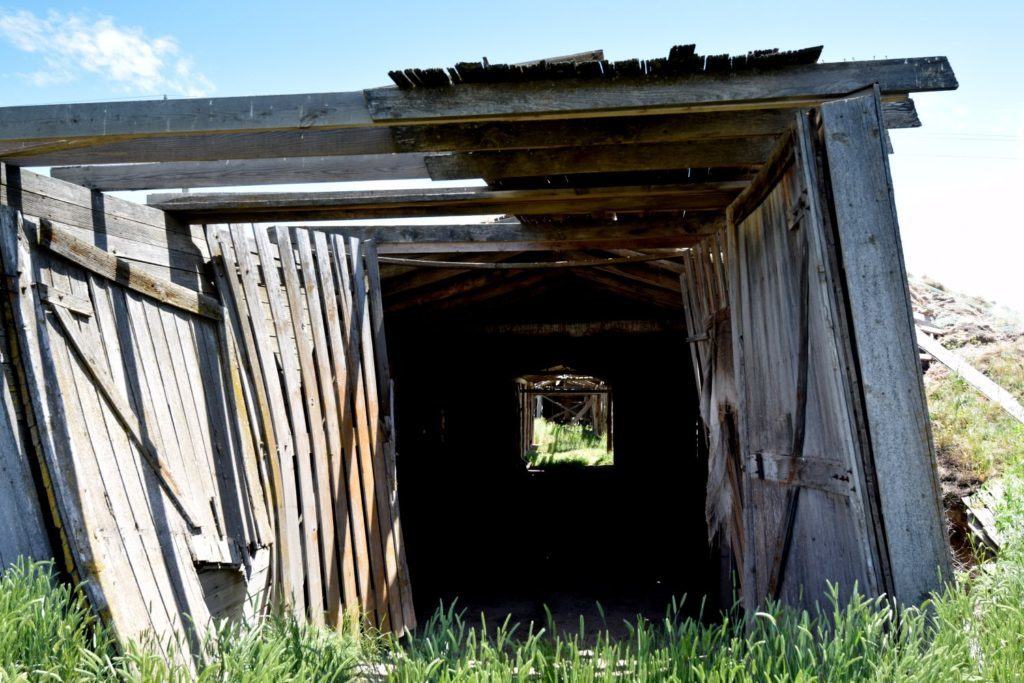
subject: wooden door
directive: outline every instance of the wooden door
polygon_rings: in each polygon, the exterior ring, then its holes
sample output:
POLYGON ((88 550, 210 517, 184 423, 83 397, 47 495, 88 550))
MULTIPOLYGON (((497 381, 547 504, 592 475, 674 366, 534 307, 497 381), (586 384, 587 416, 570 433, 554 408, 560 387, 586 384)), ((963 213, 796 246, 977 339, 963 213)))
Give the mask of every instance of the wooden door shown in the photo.
POLYGON ((186 661, 213 617, 231 616, 250 598, 257 604, 266 587, 268 546, 273 542, 251 444, 236 428, 246 411, 234 402, 232 365, 222 332, 221 306, 215 298, 150 274, 76 236, 69 227, 0 207, 0 246, 5 272, 12 274, 11 302, 28 406, 69 565, 81 580, 96 609, 122 639, 154 638, 167 655, 186 661))
POLYGON ((895 595, 900 601, 917 602, 948 573, 934 461, 912 329, 877 93, 870 91, 799 114, 765 168, 729 209, 725 234, 693 251, 685 276, 691 330, 696 331, 694 354, 711 441, 708 520, 726 531, 740 572, 744 605, 752 610, 768 598, 808 606, 819 600, 835 582, 844 598, 857 586, 862 593, 895 595))

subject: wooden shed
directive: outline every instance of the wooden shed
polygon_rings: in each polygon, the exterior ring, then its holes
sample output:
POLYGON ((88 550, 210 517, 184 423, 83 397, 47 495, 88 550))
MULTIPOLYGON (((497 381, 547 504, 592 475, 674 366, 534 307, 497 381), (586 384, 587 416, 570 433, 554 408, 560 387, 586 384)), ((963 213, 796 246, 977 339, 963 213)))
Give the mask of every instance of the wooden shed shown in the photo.
POLYGON ((748 610, 771 598, 806 607, 821 599, 829 583, 916 604, 949 575, 949 558, 888 163, 890 129, 920 126, 910 94, 958 87, 945 57, 819 63, 821 48, 703 56, 689 44, 659 59, 608 61, 600 51, 511 65, 484 62, 390 72, 395 85, 356 92, 0 107, 0 249, 7 286, 4 302, 0 558, 55 556, 122 636, 173 635, 183 656, 209 620, 282 607, 304 619, 341 628, 351 617, 402 633, 440 601, 467 594, 471 604, 617 592, 663 597, 684 592, 724 606, 734 586, 748 610), (536 393, 558 389, 548 376, 574 376, 572 391, 600 394, 589 410, 614 438, 614 466, 536 475, 521 465, 536 393), (423 180, 411 189, 309 191, 311 182, 423 180), (181 190, 130 203, 110 191, 181 190), (197 190, 300 183, 301 189, 197 190), (466 187, 428 184, 428 180, 466 180, 466 187))

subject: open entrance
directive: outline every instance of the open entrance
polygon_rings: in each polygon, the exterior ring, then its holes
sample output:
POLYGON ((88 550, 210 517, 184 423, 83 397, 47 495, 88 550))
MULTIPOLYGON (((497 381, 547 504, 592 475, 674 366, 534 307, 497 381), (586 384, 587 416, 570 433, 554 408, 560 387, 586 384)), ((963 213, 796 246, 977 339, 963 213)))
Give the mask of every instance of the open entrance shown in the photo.
POLYGON ((518 378, 516 382, 520 423, 520 451, 527 468, 535 473, 553 468, 592 467, 610 466, 614 463, 611 388, 604 380, 591 376, 578 374, 564 367, 518 378))
POLYGON ((425 305, 406 315, 386 315, 398 419, 399 480, 411 578, 420 616, 456 599, 472 618, 500 619, 510 613, 519 621, 545 622, 544 605, 562 627, 576 629, 581 613, 591 625, 600 625, 599 602, 609 628, 616 630, 639 613, 660 619, 671 598, 687 595, 686 609, 695 614, 704 595, 718 601, 719 565, 717 550, 709 546, 704 516, 706 457, 699 444, 697 394, 679 311, 598 288, 575 274, 551 275, 543 288, 521 288, 487 302, 443 311, 425 305), (545 441, 537 425, 552 425, 595 436, 599 466, 523 464, 545 441))

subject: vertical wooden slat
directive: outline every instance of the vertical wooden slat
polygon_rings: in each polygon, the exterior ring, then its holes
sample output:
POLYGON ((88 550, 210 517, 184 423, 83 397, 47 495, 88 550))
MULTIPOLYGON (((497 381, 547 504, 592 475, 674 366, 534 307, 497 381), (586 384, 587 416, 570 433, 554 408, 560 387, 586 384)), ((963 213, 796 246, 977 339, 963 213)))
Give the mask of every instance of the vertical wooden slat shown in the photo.
MULTIPOLYGON (((319 565, 321 556, 317 505, 310 439, 305 416, 302 382, 297 365, 298 353, 296 345, 303 338, 301 326, 295 330, 291 312, 286 308, 271 246, 264 230, 256 228, 254 233, 263 271, 279 349, 278 358, 281 368, 295 453, 296 470, 301 512, 302 546, 308 615, 313 624, 324 624, 323 580, 319 565)), ((321 425, 312 425, 314 430, 321 425)))
POLYGON ((364 243, 358 240, 352 240, 354 310, 362 312, 356 319, 362 318, 361 333, 363 375, 369 431, 373 456, 371 460, 374 473, 375 501, 381 526, 381 534, 384 552, 390 619, 389 629, 397 633, 403 633, 401 600, 397 562, 397 550, 393 533, 393 523, 390 480, 388 470, 388 458, 385 432, 386 428, 381 411, 380 393, 378 388, 372 325, 372 312, 368 299, 368 286, 364 268, 365 257, 364 243))
MULTIPOLYGON (((356 427, 353 414, 354 374, 359 371, 353 366, 348 346, 349 333, 339 317, 346 308, 343 288, 339 289, 341 275, 336 267, 326 235, 317 231, 314 235, 326 324, 335 384, 337 419, 341 427, 342 451, 334 471, 337 490, 343 490, 348 504, 348 522, 342 518, 342 509, 336 509, 336 525, 351 529, 351 542, 359 603, 364 614, 371 614, 376 608, 372 589, 367 529, 359 478, 356 427)), ((350 606, 355 607, 357 603, 353 601, 350 606)))
POLYGON ((391 505, 393 542, 396 554, 399 587, 401 591, 402 619, 405 629, 415 628, 415 618, 411 585, 400 518, 399 499, 397 483, 397 459, 395 449, 395 418, 393 414, 394 398, 392 394, 391 377, 384 323, 384 309, 376 247, 373 241, 364 242, 373 342, 379 388, 379 404, 386 412, 387 418, 383 422, 385 455, 387 459, 385 464, 389 482, 389 501, 391 505))
MULTIPOLYGON (((281 581, 286 604, 295 605, 294 596, 296 589, 293 581, 294 571, 284 569, 293 565, 298 557, 294 544, 298 537, 297 511, 294 505, 294 481, 290 492, 286 492, 282 471, 282 463, 287 447, 277 441, 279 437, 290 438, 286 427, 282 427, 283 415, 275 422, 274 411, 282 407, 272 402, 263 369, 264 357, 270 355, 269 350, 259 351, 253 328, 263 329, 259 300, 255 302, 260 320, 253 320, 248 300, 239 283, 239 269, 230 240, 230 236, 226 231, 216 230, 211 236, 210 245, 214 260, 214 270, 218 288, 222 295, 232 297, 235 306, 229 306, 226 321, 242 337, 243 367, 248 370, 258 412, 254 413, 263 429, 254 435, 258 441, 261 434, 267 460, 269 464, 273 503, 275 513, 277 572, 281 581)), ((280 387, 274 380, 275 396, 280 402, 280 387)), ((261 349, 267 345, 267 339, 263 337, 259 339, 261 349)))
MULTIPOLYGON (((326 518, 322 525, 329 580, 327 595, 329 623, 341 626, 341 591, 343 586, 345 601, 357 602, 351 537, 349 533, 347 496, 344 489, 338 486, 338 475, 342 455, 341 438, 336 395, 336 385, 331 366, 331 354, 328 348, 323 311, 321 306, 319 278, 316 272, 308 230, 296 229, 295 238, 299 257, 313 343, 315 366, 315 377, 320 389, 319 397, 326 436, 325 457, 317 463, 322 518, 326 518), (340 562, 339 568, 330 566, 340 562)), ((331 274, 327 273, 326 281, 331 282, 331 274)), ((338 315, 335 302, 334 315, 338 315)))
POLYGON ((282 574, 286 606, 299 615, 305 614, 304 579, 304 547, 300 522, 295 469, 295 446, 276 358, 270 346, 270 337, 258 291, 257 274, 243 226, 232 225, 230 229, 250 323, 266 392, 277 444, 284 520, 283 529, 278 538, 283 565, 282 574))

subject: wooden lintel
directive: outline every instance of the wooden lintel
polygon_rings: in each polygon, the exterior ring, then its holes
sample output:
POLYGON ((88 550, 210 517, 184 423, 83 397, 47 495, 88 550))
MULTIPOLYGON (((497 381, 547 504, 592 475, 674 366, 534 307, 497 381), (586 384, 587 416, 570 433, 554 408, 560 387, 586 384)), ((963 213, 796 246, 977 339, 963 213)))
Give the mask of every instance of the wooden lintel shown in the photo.
MULTIPOLYGON (((431 125, 241 132, 165 135, 145 138, 60 141, 45 143, 0 143, 0 158, 16 166, 55 166, 71 164, 111 164, 266 159, 429 152, 503 151, 625 144, 670 143, 747 136, 778 135, 791 125, 793 112, 783 109, 758 109, 746 111, 607 117, 545 121, 469 122, 431 125)), ((912 99, 904 98, 883 104, 887 128, 907 128, 921 126, 912 99)))
POLYGON ((670 332, 682 333, 685 328, 681 319, 645 320, 608 320, 541 322, 499 323, 484 325, 472 329, 487 334, 507 336, 546 337, 554 336, 575 337, 583 337, 599 335, 615 335, 654 334, 670 332))

